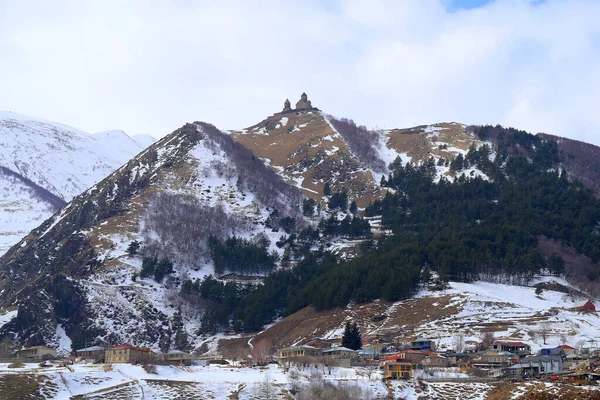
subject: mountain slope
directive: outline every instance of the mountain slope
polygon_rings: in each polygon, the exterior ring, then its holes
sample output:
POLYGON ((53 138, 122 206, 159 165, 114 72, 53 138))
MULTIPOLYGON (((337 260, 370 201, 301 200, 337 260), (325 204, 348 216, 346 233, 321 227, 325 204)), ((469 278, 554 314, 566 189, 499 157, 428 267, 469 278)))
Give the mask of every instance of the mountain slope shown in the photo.
POLYGON ((349 149, 342 136, 336 130, 329 117, 316 109, 282 114, 276 114, 253 126, 241 131, 232 131, 233 138, 266 162, 265 163, 290 183, 303 190, 304 194, 316 200, 321 200, 324 192, 324 184, 329 183, 332 193, 346 191, 349 197, 356 200, 363 207, 373 199, 381 197, 382 192, 370 171, 364 167, 349 149))
POLYGON ((336 118, 312 107, 311 109, 290 110, 275 114, 257 124, 243 130, 230 132, 234 139, 249 149, 284 179, 302 190, 305 195, 319 201, 323 200, 325 183, 329 185, 332 193, 346 191, 350 199, 356 201, 360 207, 364 207, 374 200, 382 197, 388 191, 380 186, 381 178, 388 173, 388 165, 399 157, 405 162, 423 163, 432 157, 438 168, 438 179, 443 176, 449 179, 472 172, 480 175, 480 171, 464 171, 458 174, 450 173, 449 162, 459 154, 466 155, 471 146, 479 147, 484 144, 466 125, 455 123, 445 123, 419 126, 411 128, 376 131, 355 124, 352 120, 336 118))
POLYGON ((0 111, 0 165, 8 175, 3 175, 4 190, 1 208, 3 216, 0 225, 0 255, 33 228, 37 226, 73 197, 94 184, 145 148, 120 130, 93 136, 68 126, 10 112, 0 111), (32 197, 31 193, 40 193, 46 191, 46 195, 37 195, 32 197), (57 197, 48 202, 49 197, 57 197))
POLYGON ((275 242, 282 233, 272 232, 265 236, 263 223, 269 214, 265 207, 277 207, 283 215, 297 216, 302 198, 298 190, 284 183, 249 152, 210 124, 188 124, 151 146, 103 180, 73 200, 1 258, 0 300, 2 307, 19 307, 17 317, 3 327, 3 332, 20 332, 15 338, 20 342, 58 344, 58 333, 63 331, 78 344, 90 336, 106 342, 127 341, 165 350, 175 346, 173 341, 191 332, 199 310, 187 309, 177 296, 177 283, 189 276, 202 276, 212 272, 206 241, 209 234, 221 238, 234 234, 250 237, 262 233, 262 241, 275 242), (175 265, 175 271, 163 284, 139 277, 142 259, 126 255, 128 246, 134 239, 143 243, 144 255, 170 259, 175 265))
MULTIPOLYGON (((551 203, 560 209, 577 195, 578 204, 589 207, 589 197, 557 171, 561 161, 553 142, 518 133, 514 141, 479 135, 482 130, 452 123, 375 132, 309 107, 276 114, 245 130, 224 132, 206 123, 187 124, 148 148, 80 195, 0 258, 0 306, 3 312, 19 312, 0 331, 20 343, 57 345, 65 335, 78 344, 93 336, 97 343, 129 342, 159 350, 198 348, 202 343, 201 333, 259 328, 275 319, 310 305, 322 309, 381 298, 393 301, 413 295, 424 276, 435 270, 443 279, 476 279, 477 274, 508 273, 509 278, 524 278, 544 267, 535 236, 548 232, 552 239, 575 238, 573 245, 590 253, 595 243, 589 219, 598 215, 590 208, 554 216, 579 225, 557 231, 567 225, 544 216, 550 193, 539 188, 545 183, 561 196, 551 203), (219 251, 239 264, 248 256, 278 259, 277 272, 268 276, 223 277, 216 264, 219 251), (327 183, 333 193, 345 191, 363 207, 371 220, 365 221, 340 209, 305 212, 306 195, 324 206, 334 198, 323 194, 327 183), (343 264, 325 250, 338 247, 344 240, 357 248, 353 255, 367 255, 343 264), (232 285, 242 280, 264 283, 255 288, 246 284, 232 285), (521 197, 529 207, 514 206, 521 197), (165 270, 157 274, 157 262, 165 270), (536 231, 530 234, 527 220, 536 231), (219 278, 199 281, 208 275, 219 278)), ((123 137, 119 131, 100 135, 113 141, 123 137)), ((266 275, 274 268, 248 274, 266 275)), ((311 331, 310 321, 303 326, 311 331)))
POLYGON ((579 180, 585 187, 597 193, 600 193, 600 169, 598 169, 598 161, 600 158, 600 147, 587 143, 571 139, 559 137, 552 135, 538 133, 538 136, 548 139, 556 141, 563 155, 562 159, 563 165, 569 175, 575 179, 579 180))
POLYGON ((0 166, 0 209, 0 250, 0 256, 30 231, 36 227, 51 214, 66 204, 65 201, 35 184, 26 178, 4 167, 0 166))
MULTIPOLYGON (((484 332, 492 332, 497 339, 523 340, 531 344, 533 351, 558 345, 565 340, 572 346, 595 340, 600 334, 600 317, 594 313, 582 313, 573 309, 587 302, 586 297, 569 286, 567 282, 558 278, 541 277, 531 281, 531 286, 516 286, 483 282, 466 283, 460 282, 450 282, 447 288, 442 290, 423 289, 413 298, 396 302, 379 301, 361 304, 351 304, 346 307, 320 311, 307 307, 285 318, 258 334, 251 336, 254 343, 268 342, 280 348, 307 342, 315 338, 333 339, 341 337, 346 321, 355 321, 359 324, 363 338, 403 338, 411 341, 422 336, 435 340, 436 348, 443 350, 456 349, 457 335, 462 335, 462 346, 473 348, 484 332), (551 324, 551 332, 544 337, 538 334, 546 324, 551 324), (543 290, 537 295, 536 286, 545 284, 558 290, 543 290)), ((249 354, 252 350, 247 346, 250 337, 220 340, 220 351, 232 357, 236 351, 240 354, 241 344, 249 354)))

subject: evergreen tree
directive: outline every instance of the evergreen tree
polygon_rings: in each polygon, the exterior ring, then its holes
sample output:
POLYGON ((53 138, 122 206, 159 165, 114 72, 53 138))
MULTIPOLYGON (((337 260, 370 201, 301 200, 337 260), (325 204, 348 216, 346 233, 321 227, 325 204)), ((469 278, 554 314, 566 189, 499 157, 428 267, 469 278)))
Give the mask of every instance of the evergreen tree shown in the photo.
POLYGON ((303 215, 309 217, 313 216, 315 207, 315 200, 311 198, 310 198, 303 200, 303 215))
POLYGON ((140 247, 140 242, 136 240, 133 240, 129 245, 127 249, 128 254, 132 257, 133 256, 136 254, 140 247))
POLYGON ((180 311, 174 313, 172 320, 172 326, 174 331, 173 346, 175 350, 185 351, 189 351, 189 343, 188 336, 185 330, 183 320, 180 311))
POLYGON ((324 188, 324 196, 328 196, 331 195, 331 190, 330 185, 327 181, 327 183, 325 183, 324 188))
POLYGON ((357 213, 357 206, 356 201, 353 200, 350 205, 349 209, 350 213, 355 214, 357 213))
POLYGON ((342 339, 342 346, 354 350, 358 350, 362 348, 362 338, 359 330, 355 321, 352 325, 348 320, 345 327, 342 339))
POLYGON ((142 266, 141 270, 140 275, 143 278, 148 277, 154 275, 156 267, 156 266, 158 262, 157 258, 153 257, 143 257, 142 262, 142 266))
POLYGON ((549 255, 547 263, 548 267, 550 271, 553 275, 560 275, 565 273, 565 264, 564 260, 560 255, 556 253, 553 253, 549 255))
POLYGON ((156 282, 161 283, 165 276, 174 272, 172 262, 166 258, 164 258, 157 263, 154 272, 154 278, 156 282))

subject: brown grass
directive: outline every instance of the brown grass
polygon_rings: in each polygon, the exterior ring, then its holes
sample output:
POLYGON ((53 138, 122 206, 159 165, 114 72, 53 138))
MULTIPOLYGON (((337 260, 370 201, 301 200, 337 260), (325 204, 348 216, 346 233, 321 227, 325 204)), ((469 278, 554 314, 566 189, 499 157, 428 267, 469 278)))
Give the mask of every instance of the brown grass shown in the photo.
POLYGON ((339 135, 335 135, 330 126, 319 113, 291 113, 283 115, 279 114, 270 117, 258 124, 247 129, 245 134, 234 132, 233 138, 253 152, 257 157, 270 159, 270 166, 283 175, 286 180, 294 185, 296 179, 302 181, 302 188, 305 195, 319 201, 323 194, 324 185, 323 180, 335 179, 338 173, 346 174, 345 181, 332 186, 332 192, 347 190, 352 198, 356 198, 359 206, 364 207, 373 200, 382 196, 386 192, 379 188, 369 172, 363 171, 339 135), (282 117, 289 118, 286 126, 277 126, 282 117), (323 159, 324 163, 319 166, 313 161, 323 159), (325 168, 325 176, 317 176, 317 171, 322 172, 325 168), (327 152, 333 151, 337 147, 339 151, 327 156, 327 152), (306 124, 297 131, 292 131, 295 126, 299 127, 306 124), (268 135, 258 133, 262 128, 268 135), (330 135, 332 140, 323 140, 330 135), (350 166, 354 162, 354 167, 350 166))

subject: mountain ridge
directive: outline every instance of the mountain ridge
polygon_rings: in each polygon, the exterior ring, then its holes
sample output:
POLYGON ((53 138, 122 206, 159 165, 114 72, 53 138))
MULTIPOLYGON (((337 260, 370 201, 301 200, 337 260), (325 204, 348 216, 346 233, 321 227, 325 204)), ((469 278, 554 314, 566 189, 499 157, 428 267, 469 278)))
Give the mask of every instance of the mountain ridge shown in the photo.
POLYGON ((119 135, 91 135, 70 126, 12 112, 0 111, 0 165, 11 174, 13 184, 7 181, 0 206, 5 216, 11 215, 10 221, 16 221, 22 213, 21 226, 16 226, 7 219, 0 225, 0 255, 28 232, 41 223, 59 208, 78 194, 100 180, 144 148, 120 130, 119 135), (45 190, 47 195, 31 197, 29 193, 40 193, 45 190), (19 186, 13 186, 17 175, 19 186), (61 200, 56 202, 53 196, 61 200))
MULTIPOLYGON (((60 332, 66 332, 75 345, 92 336, 102 343, 125 341, 158 349, 201 348, 208 335, 202 332, 205 310, 219 310, 218 302, 195 289, 206 275, 215 277, 214 252, 206 240, 211 235, 224 246, 232 237, 254 252, 266 251, 278 259, 278 270, 268 277, 260 276, 265 288, 298 266, 307 275, 322 267, 341 272, 346 264, 333 261, 328 251, 345 242, 360 252, 377 251, 380 246, 396 245, 375 229, 383 217, 374 215, 366 223, 374 227, 365 232, 362 218, 347 210, 352 200, 362 208, 376 201, 383 210, 394 197, 412 189, 405 187, 421 174, 433 184, 448 185, 474 181, 480 191, 485 189, 484 183, 498 178, 506 167, 527 169, 518 162, 504 165, 510 154, 530 156, 533 163, 538 152, 549 150, 550 156, 540 153, 539 162, 549 162, 551 168, 557 169, 555 147, 501 127, 505 140, 489 134, 490 128, 447 123, 383 131, 370 131, 348 120, 336 119, 312 108, 274 115, 243 131, 223 131, 203 122, 189 123, 150 146, 97 184, 85 191, 0 258, 0 302, 4 310, 18 308, 18 315, 0 329, 19 343, 56 344, 60 332), (143 273, 150 259, 171 261, 173 270, 163 279, 153 280, 143 273), (135 241, 142 247, 139 254, 128 250, 135 241), (353 224, 360 227, 352 237, 353 224), (317 254, 312 265, 311 252, 317 254), (328 183, 331 194, 324 193, 328 183)), ((262 326, 269 316, 250 304, 243 311, 256 321, 241 321, 234 314, 231 329, 239 329, 237 323, 262 326)), ((409 199, 399 198, 389 209, 402 212, 398 219, 410 215, 409 199)), ((418 258, 403 278, 420 280, 422 265, 418 258)), ((394 268, 399 257, 373 258, 372 262, 394 268)), ((478 208, 491 210, 494 198, 491 192, 478 208)), ((227 288, 227 280, 216 279, 215 287, 227 288)), ((349 265, 347 269, 361 271, 357 263, 349 265)), ((533 172, 547 168, 541 163, 533 172)))

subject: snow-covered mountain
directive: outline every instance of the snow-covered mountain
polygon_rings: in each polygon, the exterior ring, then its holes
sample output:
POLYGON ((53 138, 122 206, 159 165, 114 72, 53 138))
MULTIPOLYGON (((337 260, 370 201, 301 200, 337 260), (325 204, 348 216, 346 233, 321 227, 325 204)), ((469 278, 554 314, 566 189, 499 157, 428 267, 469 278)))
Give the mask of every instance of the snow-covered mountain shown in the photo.
POLYGON ((121 131, 114 131, 93 135, 65 125, 7 111, 0 111, 0 166, 5 170, 0 176, 3 183, 0 195, 0 210, 2 210, 0 222, 0 254, 4 253, 13 244, 55 212, 57 208, 69 201, 75 196, 99 181, 146 147, 149 137, 142 137, 141 144, 121 131), (40 192, 41 188, 62 201, 48 201, 48 196, 31 195, 40 192))
POLYGON ((163 350, 175 346, 171 341, 182 334, 182 315, 188 331, 192 331, 199 310, 187 309, 177 296, 177 281, 213 273, 206 242, 209 234, 223 239, 233 234, 270 243, 270 251, 276 251, 275 243, 286 233, 266 230, 264 224, 269 215, 268 208, 277 208, 282 216, 301 218, 300 208, 302 197, 297 189, 285 183, 250 152, 208 123, 189 124, 160 140, 72 201, 0 258, 5 271, 13 270, 10 279, 1 281, 5 304, 16 301, 22 311, 11 323, 14 329, 24 332, 19 338, 33 343, 46 343, 58 346, 63 331, 75 341, 90 337, 144 344, 163 350), (176 270, 173 278, 161 283, 139 277, 143 260, 128 255, 128 245, 134 241, 142 242, 147 254, 172 260, 176 270), (51 303, 64 305, 75 318, 68 317, 59 309, 46 307, 51 303), (30 287, 26 294, 19 289, 24 286, 30 287))
MULTIPOLYGON (((212 274, 221 283, 241 277, 224 277, 217 272, 207 240, 212 235, 222 242, 234 236, 265 247, 279 256, 281 270, 299 263, 302 256, 295 258, 294 247, 315 251, 317 247, 335 251, 343 241, 341 236, 314 229, 331 221, 348 222, 353 218, 348 212, 328 209, 334 193, 347 192, 348 202, 355 200, 359 209, 395 190, 384 182, 390 175, 388 165, 400 157, 403 163, 427 164, 439 182, 451 181, 463 175, 491 180, 474 163, 465 168, 451 165, 479 149, 489 148, 485 161, 499 160, 493 129, 488 137, 460 123, 441 123, 404 129, 371 130, 312 108, 282 111, 244 130, 222 131, 207 123, 188 124, 158 141, 74 199, 0 258, 0 315, 8 310, 0 335, 10 333, 18 343, 58 345, 67 337, 75 342, 88 338, 100 342, 126 342, 163 351, 176 348, 207 350, 199 329, 203 312, 215 304, 190 291, 184 293, 184 282, 212 274), (170 260, 175 270, 162 280, 143 273, 144 259, 170 260), (317 240, 304 237, 316 232, 317 240), (313 209, 303 210, 313 199, 313 209), (280 222, 288 220, 287 230, 280 222), (129 251, 139 245, 139 252, 129 251)), ((134 141, 119 130, 87 135, 69 128, 67 133, 85 154, 89 143, 94 141, 96 150, 103 154, 117 146, 122 150, 135 149, 134 141)), ((316 322, 307 307, 270 328, 281 339, 283 329, 293 333, 287 345, 316 332, 316 322), (298 333, 289 326, 307 331, 298 333)), ((475 296, 451 300, 459 295, 448 292, 448 305, 468 311, 471 303, 482 302, 475 296)), ((339 328, 348 314, 320 313, 327 318, 326 332, 339 328)), ((107 157, 97 157, 82 170, 88 174, 110 163, 107 157)), ((61 127, 48 127, 45 122, 28 122, 23 130, 41 126, 46 136, 54 134, 61 127)), ((367 306, 379 307, 375 316, 393 314, 392 304, 374 302, 367 306)), ((367 234, 344 239, 357 249, 367 234)), ((420 319, 413 329, 413 334, 430 334, 420 319)), ((69 145, 58 137, 59 155, 69 154, 69 145)), ((381 217, 370 217, 366 230, 380 225, 381 217)), ((115 163, 128 157, 125 151, 110 155, 115 163)), ((548 299, 564 308, 573 304, 554 297, 548 299)), ((433 310, 439 306, 440 299, 426 296, 433 310)), ((392 232, 372 229, 373 239, 392 232)), ((527 319, 539 309, 523 310, 527 319)), ((563 324, 575 323, 570 314, 563 324)), ((33 182, 41 173, 27 175, 33 182)), ((515 154, 524 149, 513 143, 515 154)), ((448 323, 451 332, 454 321, 437 319, 448 323)), ((24 177, 30 166, 17 173, 24 177)), ((22 182, 14 173, 9 179, 22 182)), ((391 330, 397 328, 388 317, 391 330)), ((41 187, 44 180, 36 180, 41 187)))

